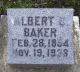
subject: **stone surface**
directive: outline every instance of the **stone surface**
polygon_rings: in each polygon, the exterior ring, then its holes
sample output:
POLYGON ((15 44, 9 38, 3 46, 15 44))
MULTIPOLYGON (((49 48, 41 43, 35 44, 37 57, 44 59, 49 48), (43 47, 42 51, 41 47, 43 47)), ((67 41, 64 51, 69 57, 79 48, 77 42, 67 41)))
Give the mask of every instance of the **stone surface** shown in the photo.
POLYGON ((6 21, 7 17, 5 16, 1 16, 0 19, 0 72, 4 72, 5 67, 4 64, 4 47, 7 48, 4 46, 8 46, 5 44, 7 43, 5 38, 4 35, 6 35, 6 31, 4 30, 7 30, 6 23, 7 25, 6 21))
MULTIPOLYGON (((25 66, 20 65, 22 66, 19 65, 19 68, 17 65, 13 66, 11 66, 6 63, 6 60, 7 56, 6 58, 7 52, 6 54, 7 48, 7 44, 6 46, 7 42, 6 40, 7 38, 7 33, 6 35, 7 29, 7 25, 6 27, 7 23, 6 16, 2 16, 1 20, 0 21, 0 25, 4 28, 0 28, 1 32, 2 31, 4 32, 2 33, 1 34, 2 37, 0 37, 3 41, 2 40, 2 44, 1 44, 3 48, 0 47, 0 54, 2 54, 0 58, 0 72, 80 72, 80 56, 77 56, 76 61, 77 59, 77 63, 69 67, 65 67, 61 65, 59 66, 47 68, 41 67, 43 68, 30 68, 32 67, 28 68, 26 67, 28 66, 23 65, 25 66), (4 22, 1 22, 2 21, 4 22)), ((77 18, 76 20, 74 16, 74 25, 72 31, 76 31, 74 34, 75 37, 74 36, 73 41, 74 39, 75 38, 75 44, 74 45, 75 49, 80 51, 80 48, 78 44, 79 44, 78 41, 80 42, 79 37, 80 39, 80 35, 78 34, 80 34, 80 30, 78 26, 79 24, 79 22, 77 18), (77 22, 78 23, 75 23, 75 19, 77 22), (76 25, 76 30, 75 28, 76 25)))
POLYGON ((29 9, 9 9, 7 10, 8 26, 8 32, 9 30, 8 37, 8 44, 7 63, 10 64, 51 64, 49 65, 56 64, 74 64, 73 46, 73 39, 72 41, 73 35, 72 29, 73 25, 73 9, 41 9, 35 9, 31 8, 29 9))

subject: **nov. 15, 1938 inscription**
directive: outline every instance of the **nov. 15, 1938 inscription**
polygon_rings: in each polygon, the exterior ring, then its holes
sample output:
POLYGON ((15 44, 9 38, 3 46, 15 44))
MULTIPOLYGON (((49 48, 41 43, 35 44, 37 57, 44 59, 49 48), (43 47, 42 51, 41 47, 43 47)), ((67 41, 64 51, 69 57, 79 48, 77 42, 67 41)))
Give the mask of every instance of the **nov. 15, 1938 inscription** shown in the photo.
POLYGON ((9 9, 7 10, 8 26, 8 32, 9 30, 8 37, 8 48, 7 63, 12 64, 72 64, 74 63, 73 48, 72 34, 73 18, 73 9, 53 9, 55 8, 49 9, 45 8, 47 9, 40 8, 40 9, 29 8, 27 9, 9 9))

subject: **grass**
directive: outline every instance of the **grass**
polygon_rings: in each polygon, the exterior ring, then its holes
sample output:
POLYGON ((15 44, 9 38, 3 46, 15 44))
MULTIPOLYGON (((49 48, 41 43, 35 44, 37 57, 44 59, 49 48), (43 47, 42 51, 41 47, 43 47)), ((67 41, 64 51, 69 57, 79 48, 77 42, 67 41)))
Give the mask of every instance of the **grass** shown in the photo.
POLYGON ((68 8, 74 8, 75 10, 75 15, 76 15, 80 16, 80 0, 1 0, 0 3, 1 3, 0 6, 0 16, 2 14, 6 14, 6 9, 9 8, 36 8, 34 7, 41 8, 63 8, 61 7, 68 8))

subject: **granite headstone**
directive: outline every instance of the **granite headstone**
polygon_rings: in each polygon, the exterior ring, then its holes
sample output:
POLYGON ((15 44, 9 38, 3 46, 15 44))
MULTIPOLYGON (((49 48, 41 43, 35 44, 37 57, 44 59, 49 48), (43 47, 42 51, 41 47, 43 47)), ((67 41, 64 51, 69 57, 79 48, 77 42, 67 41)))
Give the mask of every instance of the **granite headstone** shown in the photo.
POLYGON ((7 63, 10 64, 41 64, 43 65, 48 64, 52 65, 53 64, 74 64, 73 46, 73 39, 72 41, 73 35, 73 28, 72 30, 73 24, 73 9, 65 9, 47 8, 26 8, 22 9, 8 9, 7 11, 8 29, 8 40, 7 59, 7 63))

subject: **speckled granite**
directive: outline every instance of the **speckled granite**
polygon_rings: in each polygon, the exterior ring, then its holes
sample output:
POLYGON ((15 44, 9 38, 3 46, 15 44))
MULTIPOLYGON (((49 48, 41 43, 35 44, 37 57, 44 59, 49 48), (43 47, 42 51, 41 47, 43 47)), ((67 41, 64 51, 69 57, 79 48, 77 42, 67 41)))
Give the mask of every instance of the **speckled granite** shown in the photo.
POLYGON ((39 64, 43 65, 50 64, 48 65, 57 64, 74 64, 73 46, 73 39, 72 41, 73 34, 72 30, 73 24, 73 9, 65 9, 47 8, 46 9, 42 8, 35 8, 37 9, 31 8, 28 8, 24 9, 9 9, 7 10, 8 26, 8 32, 9 30, 8 37, 8 46, 7 63, 10 64, 39 64))
MULTIPOLYGON (((27 66, 23 65, 24 66, 20 65, 16 66, 18 65, 13 66, 9 65, 6 63, 6 57, 7 59, 6 55, 8 54, 6 54, 7 48, 7 39, 6 41, 7 37, 7 33, 6 35, 7 30, 7 26, 5 25, 7 25, 6 16, 2 16, 1 21, 0 19, 1 23, 0 21, 0 26, 4 27, 2 28, 0 28, 0 31, 3 31, 3 33, 0 33, 1 35, 2 43, 1 41, 0 50, 0 72, 80 72, 80 55, 79 57, 78 52, 76 56, 77 56, 75 60, 76 60, 76 64, 73 65, 68 67, 62 66, 63 65, 51 67, 47 68, 49 67, 37 68, 31 67, 27 68, 27 66)), ((79 42, 80 38, 79 40, 80 36, 79 24, 77 18, 74 18, 75 21, 74 22, 73 31, 74 29, 74 38, 72 39, 76 39, 74 41, 75 53, 77 49, 79 53, 80 51, 79 43, 80 41, 79 42), (77 23, 75 23, 76 20, 77 23)))

